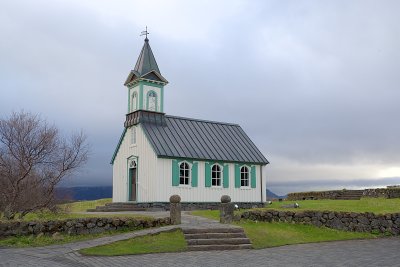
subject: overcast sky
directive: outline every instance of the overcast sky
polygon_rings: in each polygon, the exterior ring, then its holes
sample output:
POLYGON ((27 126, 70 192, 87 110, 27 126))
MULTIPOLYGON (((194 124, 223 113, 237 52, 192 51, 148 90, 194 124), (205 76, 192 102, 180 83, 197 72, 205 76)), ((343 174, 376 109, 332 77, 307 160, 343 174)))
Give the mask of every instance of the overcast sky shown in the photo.
POLYGON ((35 113, 60 127, 66 135, 82 129, 88 136, 92 149, 91 159, 86 168, 76 177, 69 181, 67 185, 110 185, 112 181, 110 160, 123 128, 127 104, 127 93, 123 83, 136 61, 143 43, 140 33, 148 25, 150 43, 161 72, 169 82, 165 89, 165 113, 172 115, 239 123, 271 163, 266 169, 268 188, 279 194, 295 191, 385 186, 400 183, 400 1, 337 0, 333 1, 91 1, 78 0, 58 1, 34 1, 2 0, 0 6, 0 115, 4 117, 21 109, 35 113))

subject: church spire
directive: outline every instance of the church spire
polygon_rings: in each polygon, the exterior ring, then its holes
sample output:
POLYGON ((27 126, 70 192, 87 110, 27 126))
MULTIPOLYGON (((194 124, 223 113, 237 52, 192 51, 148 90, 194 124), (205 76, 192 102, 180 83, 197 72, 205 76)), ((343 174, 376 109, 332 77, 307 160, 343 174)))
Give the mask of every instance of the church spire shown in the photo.
POLYGON ((156 61, 153 53, 149 44, 149 39, 146 37, 143 47, 137 61, 135 66, 134 71, 138 72, 139 75, 143 75, 148 73, 152 71, 155 71, 159 73, 157 74, 161 74, 156 61))
POLYGON ((144 44, 138 58, 134 68, 130 73, 124 85, 127 85, 133 82, 139 81, 140 79, 145 80, 152 82, 167 84, 168 82, 161 74, 153 53, 149 43, 149 40, 147 36, 149 33, 146 25, 146 30, 141 32, 141 36, 145 34, 144 44))

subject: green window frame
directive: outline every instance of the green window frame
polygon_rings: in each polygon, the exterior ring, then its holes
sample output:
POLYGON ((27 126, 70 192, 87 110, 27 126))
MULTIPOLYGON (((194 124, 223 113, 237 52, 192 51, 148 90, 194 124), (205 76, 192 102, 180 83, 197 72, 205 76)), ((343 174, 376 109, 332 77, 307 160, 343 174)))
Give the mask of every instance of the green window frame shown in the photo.
POLYGON ((173 159, 172 162, 172 186, 176 186, 189 187, 187 186, 197 187, 198 185, 198 162, 194 162, 191 160, 183 160, 173 159), (183 164, 188 164, 182 168, 183 164))
POLYGON ((257 184, 256 166, 255 165, 249 166, 245 164, 235 164, 235 188, 256 188, 257 184))

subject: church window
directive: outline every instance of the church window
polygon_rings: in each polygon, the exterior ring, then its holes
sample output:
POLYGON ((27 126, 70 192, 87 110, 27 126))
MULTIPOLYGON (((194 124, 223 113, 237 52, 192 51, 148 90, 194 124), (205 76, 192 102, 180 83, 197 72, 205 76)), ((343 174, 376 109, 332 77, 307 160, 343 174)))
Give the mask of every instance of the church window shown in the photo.
POLYGON ((137 93, 135 92, 133 92, 131 102, 131 112, 135 111, 136 109, 137 111, 137 93))
POLYGON ((240 173, 240 178, 241 186, 246 187, 250 186, 249 185, 249 168, 245 166, 243 166, 242 168, 241 166, 240 173))
POLYGON ((190 171, 190 167, 188 163, 187 162, 183 162, 179 165, 180 167, 180 185, 189 185, 190 171))
POLYGON ((131 145, 137 144, 136 143, 136 127, 132 127, 131 130, 131 145))
POLYGON ((221 168, 218 164, 214 164, 212 167, 211 172, 211 178, 212 186, 221 186, 222 172, 221 168))
POLYGON ((147 105, 147 109, 151 111, 157 111, 157 95, 154 91, 150 91, 148 94, 147 105))

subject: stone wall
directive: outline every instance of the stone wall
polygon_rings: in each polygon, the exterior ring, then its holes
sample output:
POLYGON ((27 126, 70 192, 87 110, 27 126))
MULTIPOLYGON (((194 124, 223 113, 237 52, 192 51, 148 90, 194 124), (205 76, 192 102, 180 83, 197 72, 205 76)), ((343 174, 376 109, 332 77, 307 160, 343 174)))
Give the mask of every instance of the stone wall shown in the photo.
POLYGON ((288 211, 266 210, 252 210, 250 211, 246 211, 241 214, 241 218, 255 221, 278 222, 286 222, 293 223, 310 224, 319 227, 323 226, 335 229, 348 231, 382 233, 388 233, 394 235, 400 235, 400 213, 377 215, 373 213, 336 212, 328 211, 288 211))
POLYGON ((301 200, 320 199, 336 199, 336 197, 340 195, 341 191, 342 190, 332 190, 330 191, 315 191, 305 192, 289 193, 287 196, 287 200, 301 200))
POLYGON ((393 198, 400 198, 400 188, 396 188, 395 187, 391 188, 385 188, 369 189, 365 189, 363 193, 363 196, 368 197, 374 197, 393 198))
MULTIPOLYGON (((299 200, 322 199, 336 199, 344 190, 331 190, 329 191, 315 191, 305 192, 289 193, 286 200, 292 200, 290 201, 299 200)), ((363 197, 371 197, 378 198, 376 197, 391 198, 400 198, 400 188, 379 188, 375 189, 363 189, 363 197)), ((352 190, 345 190, 348 191, 354 191, 352 190)))
POLYGON ((63 220, 45 221, 41 222, 37 221, 28 222, 20 221, 0 222, 0 237, 30 235, 37 235, 42 233, 45 235, 51 235, 57 232, 67 234, 74 235, 78 234, 99 233, 110 230, 127 229, 133 230, 138 229, 169 225, 170 223, 170 218, 150 219, 126 218, 85 218, 83 219, 73 219, 63 220))

